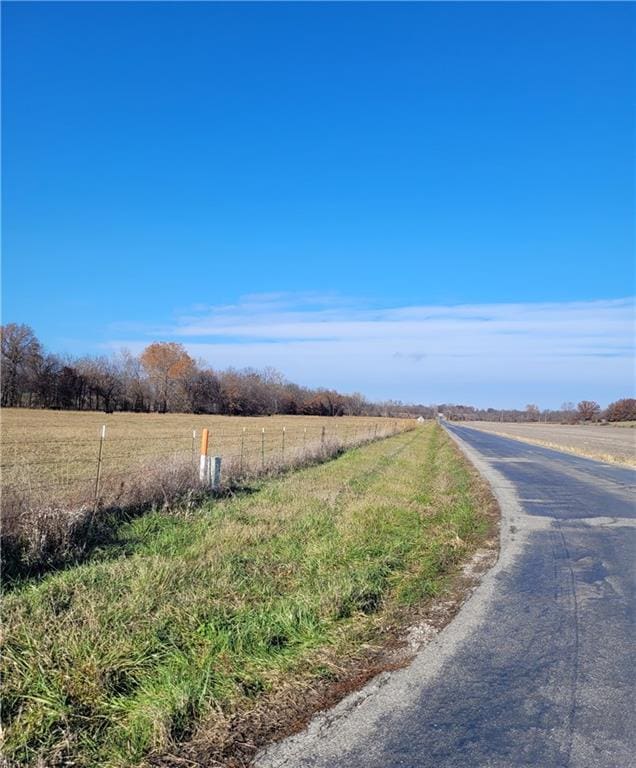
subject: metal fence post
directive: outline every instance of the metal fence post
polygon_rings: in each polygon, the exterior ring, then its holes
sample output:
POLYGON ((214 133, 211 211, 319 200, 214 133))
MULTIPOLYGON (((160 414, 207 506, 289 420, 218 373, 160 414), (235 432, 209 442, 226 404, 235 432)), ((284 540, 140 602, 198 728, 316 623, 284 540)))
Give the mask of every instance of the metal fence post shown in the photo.
POLYGON ((265 429, 263 426, 261 434, 261 465, 263 469, 265 465, 265 429))
POLYGON ((325 440, 325 435, 326 429, 324 425, 322 426, 321 437, 321 445, 324 446, 325 440))
POLYGON ((101 430, 98 454, 96 476, 94 495, 94 500, 93 513, 95 513, 97 508, 99 493, 99 486, 101 475, 101 471, 103 447, 106 431, 106 425, 103 425, 101 430))
POLYGON ((241 439, 240 462, 240 471, 242 472, 243 471, 244 461, 244 449, 245 435, 246 429, 244 426, 242 429, 241 439))
POLYGON ((282 428, 282 436, 281 451, 281 455, 284 459, 285 451, 285 441, 286 429, 284 425, 282 428))
POLYGON ((222 457, 218 456, 214 456, 214 469, 212 485, 213 490, 218 491, 221 485, 221 473, 222 457))

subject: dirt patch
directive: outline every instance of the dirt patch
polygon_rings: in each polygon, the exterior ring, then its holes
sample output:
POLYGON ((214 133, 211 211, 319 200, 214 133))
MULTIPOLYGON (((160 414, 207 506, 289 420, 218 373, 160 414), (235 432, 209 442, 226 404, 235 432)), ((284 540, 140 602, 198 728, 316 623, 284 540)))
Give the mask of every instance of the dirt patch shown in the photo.
POLYGON ((564 425, 532 423, 528 424, 489 422, 467 422, 466 426, 535 444, 602 461, 632 466, 636 466, 636 430, 628 429, 621 429, 608 425, 564 425))

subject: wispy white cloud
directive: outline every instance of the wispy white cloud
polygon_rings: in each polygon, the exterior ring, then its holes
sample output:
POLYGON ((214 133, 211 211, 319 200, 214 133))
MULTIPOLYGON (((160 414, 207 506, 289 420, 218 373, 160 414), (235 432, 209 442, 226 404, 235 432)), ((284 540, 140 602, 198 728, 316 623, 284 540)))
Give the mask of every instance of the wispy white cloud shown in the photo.
POLYGON ((149 336, 178 339, 194 354, 217 366, 275 366, 300 383, 333 385, 346 390, 360 390, 373 397, 394 397, 425 402, 446 400, 513 405, 532 400, 547 406, 557 406, 562 400, 589 397, 608 400, 634 391, 634 304, 632 299, 555 303, 478 304, 454 306, 409 306, 377 309, 334 295, 280 293, 248 295, 234 305, 198 306, 168 327, 147 329, 146 339, 138 337, 111 343, 141 349, 149 336))

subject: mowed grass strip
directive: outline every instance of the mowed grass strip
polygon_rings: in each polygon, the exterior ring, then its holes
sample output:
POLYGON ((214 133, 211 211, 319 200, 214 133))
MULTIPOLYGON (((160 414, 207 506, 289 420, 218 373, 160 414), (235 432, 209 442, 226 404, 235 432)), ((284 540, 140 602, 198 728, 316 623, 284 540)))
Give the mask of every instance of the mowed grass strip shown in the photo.
POLYGON ((152 513, 131 522, 121 529, 119 546, 82 565, 18 587, 4 599, 3 680, 4 755, 20 764, 131 766, 192 736, 198 724, 247 711, 258 697, 313 674, 325 674, 318 657, 321 650, 337 648, 340 655, 356 654, 361 642, 379 637, 390 613, 440 592, 446 574, 485 536, 489 520, 473 474, 440 428, 431 423, 411 432, 353 450, 335 460, 264 483, 256 492, 212 502, 194 513, 152 513))

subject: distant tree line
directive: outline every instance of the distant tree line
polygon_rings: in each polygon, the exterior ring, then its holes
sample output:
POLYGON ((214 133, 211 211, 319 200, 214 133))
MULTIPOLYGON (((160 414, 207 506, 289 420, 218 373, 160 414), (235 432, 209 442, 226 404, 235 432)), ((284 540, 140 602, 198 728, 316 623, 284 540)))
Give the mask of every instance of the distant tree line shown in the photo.
POLYGON ((63 357, 47 352, 29 326, 11 323, 1 326, 1 406, 6 407, 49 408, 54 409, 150 412, 182 412, 239 415, 299 414, 329 416, 354 415, 398 415, 399 403, 371 403, 358 393, 346 395, 331 389, 312 389, 295 384, 273 369, 213 370, 203 362, 194 360, 181 344, 170 342, 151 343, 138 357, 125 350, 109 356, 63 357))
POLYGON ((497 409, 493 408, 481 409, 465 405, 447 404, 438 406, 439 411, 451 420, 468 421, 472 420, 529 423, 535 422, 568 424, 587 423, 593 423, 603 421, 613 422, 626 421, 636 421, 636 398, 624 398, 611 403, 603 410, 596 401, 584 400, 575 405, 571 402, 566 402, 558 409, 540 409, 536 404, 528 404, 525 409, 497 409))
POLYGON ((194 360, 180 343, 168 342, 153 342, 138 356, 125 350, 109 356, 63 357, 46 351, 29 325, 10 323, 0 327, 1 351, 0 383, 2 407, 20 407, 83 410, 150 412, 182 412, 239 415, 297 414, 329 416, 356 415, 434 418, 438 412, 453 420, 474 420, 560 423, 636 420, 636 399, 625 398, 612 403, 603 411, 596 402, 565 403, 558 410, 541 410, 534 404, 522 410, 481 409, 459 404, 408 405, 392 400, 374 403, 357 393, 347 395, 327 388, 312 389, 295 384, 273 369, 214 370, 204 362, 194 360))

